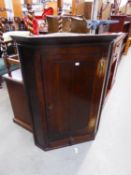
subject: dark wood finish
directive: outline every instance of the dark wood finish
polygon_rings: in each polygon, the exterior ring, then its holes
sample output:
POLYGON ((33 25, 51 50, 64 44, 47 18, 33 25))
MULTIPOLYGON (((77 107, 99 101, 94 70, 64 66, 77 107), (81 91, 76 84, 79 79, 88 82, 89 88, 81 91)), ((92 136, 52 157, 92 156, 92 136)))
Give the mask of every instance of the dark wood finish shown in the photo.
POLYGON ((23 84, 22 76, 21 75, 20 70, 17 70, 12 72, 12 77, 8 77, 10 76, 8 74, 4 75, 4 79, 5 79, 8 91, 11 104, 14 115, 13 121, 26 129, 30 131, 32 131, 32 124, 31 117, 28 105, 27 98, 23 84))
POLYGON ((13 36, 17 43, 20 56, 22 71, 30 105, 30 109, 32 114, 34 132, 33 130, 36 145, 45 150, 56 148, 94 139, 97 131, 102 107, 106 92, 110 73, 113 42, 117 35, 104 36, 74 35, 69 34, 65 37, 63 33, 61 34, 47 35, 39 37, 23 37, 13 36))
MULTIPOLYGON (((71 16, 63 16, 61 17, 62 21, 62 26, 61 28, 62 32, 66 32, 79 33, 85 33, 89 32, 89 29, 87 29, 87 24, 85 18, 81 17, 78 17, 70 15, 71 16)), ((54 33, 59 32, 59 16, 48 15, 46 18, 47 18, 48 26, 48 33, 54 33)))
POLYGON ((127 39, 131 29, 131 17, 129 17, 125 15, 113 15, 109 18, 111 18, 111 20, 118 20, 119 22, 115 24, 104 25, 100 25, 97 32, 99 34, 105 32, 112 32, 110 33, 114 32, 116 33, 118 32, 122 32, 127 33, 127 36, 126 41, 127 39))
POLYGON ((121 15, 112 15, 111 18, 113 20, 118 20, 119 22, 120 23, 112 24, 111 23, 110 27, 109 31, 112 32, 126 32, 122 30, 124 30, 124 26, 126 19, 126 15, 121 16, 123 15, 119 16, 121 15))
POLYGON ((115 81, 117 69, 122 55, 123 48, 124 44, 123 46, 124 39, 126 38, 126 33, 122 33, 115 39, 114 43, 112 55, 111 69, 109 82, 108 86, 108 90, 110 90, 113 85, 115 81))

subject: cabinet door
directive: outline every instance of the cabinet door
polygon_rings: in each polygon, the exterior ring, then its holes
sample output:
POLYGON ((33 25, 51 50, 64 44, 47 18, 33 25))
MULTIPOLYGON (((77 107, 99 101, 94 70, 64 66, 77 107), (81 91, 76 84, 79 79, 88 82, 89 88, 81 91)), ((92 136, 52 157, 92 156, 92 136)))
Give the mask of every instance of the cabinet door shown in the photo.
POLYGON ((101 72, 101 66, 104 62, 104 69, 106 65, 105 62, 107 61, 101 57, 100 51, 96 52, 96 54, 88 53, 89 52, 83 49, 84 53, 82 56, 80 48, 78 48, 77 54, 67 54, 68 52, 71 53, 70 49, 67 49, 65 54, 59 51, 58 55, 56 51, 53 58, 48 55, 44 60, 43 68, 44 72, 45 90, 46 104, 47 114, 48 136, 49 142, 55 141, 60 139, 69 138, 75 138, 75 136, 87 135, 93 133, 95 129, 97 120, 101 93, 102 91, 102 86, 104 78, 104 73, 101 72))

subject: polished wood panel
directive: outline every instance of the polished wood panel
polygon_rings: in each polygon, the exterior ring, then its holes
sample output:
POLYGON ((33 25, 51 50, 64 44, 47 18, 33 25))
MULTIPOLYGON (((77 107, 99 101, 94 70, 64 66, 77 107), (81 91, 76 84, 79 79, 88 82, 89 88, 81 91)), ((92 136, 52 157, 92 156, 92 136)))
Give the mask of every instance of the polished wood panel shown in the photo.
POLYGON ((54 35, 49 37, 48 36, 38 37, 21 37, 15 36, 14 38, 17 43, 20 56, 22 71, 30 105, 30 108, 33 120, 34 136, 36 145, 45 150, 56 148, 81 142, 94 139, 98 128, 102 108, 107 89, 111 66, 113 42, 117 35, 104 36, 72 35, 62 36, 58 34, 58 36, 54 35))
POLYGON ((61 10, 63 5, 63 0, 57 0, 58 11, 59 10, 61 10))

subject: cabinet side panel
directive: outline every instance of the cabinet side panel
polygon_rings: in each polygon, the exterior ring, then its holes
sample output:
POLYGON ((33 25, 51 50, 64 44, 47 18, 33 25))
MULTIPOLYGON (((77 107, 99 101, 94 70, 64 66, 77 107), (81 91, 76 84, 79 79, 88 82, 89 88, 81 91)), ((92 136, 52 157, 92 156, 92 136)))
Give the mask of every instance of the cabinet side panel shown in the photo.
POLYGON ((25 85, 26 91, 28 98, 29 105, 32 117, 33 123, 33 130, 35 141, 36 144, 41 145, 42 149, 43 148, 47 147, 48 143, 47 135, 46 120, 45 102, 44 99, 43 80, 41 76, 41 62, 40 51, 41 50, 26 46, 20 45, 18 47, 20 58, 22 70, 23 77, 25 85))

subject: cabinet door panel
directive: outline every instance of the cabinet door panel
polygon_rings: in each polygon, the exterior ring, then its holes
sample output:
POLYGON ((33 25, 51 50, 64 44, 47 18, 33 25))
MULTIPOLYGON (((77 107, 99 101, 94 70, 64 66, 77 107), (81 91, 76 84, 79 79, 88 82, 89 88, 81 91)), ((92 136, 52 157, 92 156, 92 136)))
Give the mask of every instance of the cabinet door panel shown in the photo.
MULTIPOLYGON (((92 109, 95 113, 99 110, 95 108, 99 106, 98 105, 100 98, 94 98, 97 93, 97 88, 94 94, 94 86, 96 86, 96 73, 98 62, 101 56, 97 55, 98 59, 92 55, 87 59, 87 56, 77 55, 77 61, 75 56, 74 61, 73 59, 74 55, 70 55, 72 59, 70 61, 69 57, 68 60, 64 59, 59 59, 59 56, 57 57, 58 59, 51 60, 49 59, 45 59, 44 64, 44 70, 45 90, 46 102, 47 112, 48 134, 49 141, 53 141, 58 139, 62 139, 68 137, 72 137, 76 135, 87 134, 90 132, 89 126, 90 120, 92 113, 92 109), (79 57, 82 58, 79 61, 79 57)), ((103 79, 101 79, 100 83, 103 84, 103 79)), ((99 95, 100 97, 101 92, 100 90, 99 95)), ((96 119, 96 114, 95 117, 96 119)))

